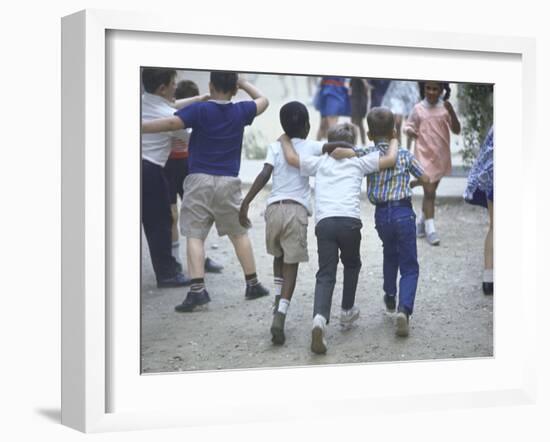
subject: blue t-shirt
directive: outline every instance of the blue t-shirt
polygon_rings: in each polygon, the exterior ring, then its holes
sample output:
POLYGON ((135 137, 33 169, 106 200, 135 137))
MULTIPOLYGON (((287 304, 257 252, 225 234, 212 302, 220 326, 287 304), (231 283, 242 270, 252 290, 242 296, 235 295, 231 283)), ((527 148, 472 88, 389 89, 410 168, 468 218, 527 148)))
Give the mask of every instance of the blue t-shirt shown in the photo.
POLYGON ((196 103, 174 112, 184 123, 186 128, 192 129, 189 145, 189 156, 188 160, 189 174, 196 173, 223 176, 238 176, 240 168, 241 153, 244 127, 251 124, 256 115, 257 107, 255 101, 247 100, 248 101, 222 103, 211 101, 196 103))

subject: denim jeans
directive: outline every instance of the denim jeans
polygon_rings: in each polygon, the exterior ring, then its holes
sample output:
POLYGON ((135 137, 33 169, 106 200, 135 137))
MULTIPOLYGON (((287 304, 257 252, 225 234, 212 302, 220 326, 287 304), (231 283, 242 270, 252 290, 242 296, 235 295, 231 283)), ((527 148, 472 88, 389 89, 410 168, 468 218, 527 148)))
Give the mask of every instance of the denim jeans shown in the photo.
POLYGON ((331 217, 322 219, 316 226, 315 233, 317 238, 319 270, 316 275, 316 280, 313 316, 320 314, 329 322, 333 292, 336 280, 336 275, 339 257, 344 267, 344 273, 342 303, 342 308, 348 310, 353 307, 355 300, 355 294, 361 267, 360 250, 362 222, 358 219, 349 217, 331 217))
POLYGON ((375 211, 375 226, 383 245, 383 272, 384 278, 383 289, 386 295, 397 295, 397 289, 396 285, 398 269, 401 275, 399 283, 399 308, 404 309, 408 314, 412 314, 413 310, 419 274, 419 267, 417 257, 416 230, 415 225, 415 214, 411 207, 400 206, 398 207, 377 207, 375 211))

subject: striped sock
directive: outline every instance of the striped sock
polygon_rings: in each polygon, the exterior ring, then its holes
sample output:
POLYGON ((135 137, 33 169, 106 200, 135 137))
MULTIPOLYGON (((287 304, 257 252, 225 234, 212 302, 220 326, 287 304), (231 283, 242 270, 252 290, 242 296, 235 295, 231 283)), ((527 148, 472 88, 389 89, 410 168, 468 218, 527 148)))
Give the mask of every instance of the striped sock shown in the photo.
POLYGON ((282 288, 284 280, 282 277, 277 277, 277 276, 273 278, 275 279, 274 280, 275 296, 280 296, 282 291, 282 288))
POLYGON ((190 292, 196 293, 199 293, 205 289, 205 287, 204 278, 191 279, 190 292))
POLYGON ((256 272, 252 274, 248 275, 245 275, 245 279, 247 287, 248 286, 253 286, 258 284, 259 283, 256 272))

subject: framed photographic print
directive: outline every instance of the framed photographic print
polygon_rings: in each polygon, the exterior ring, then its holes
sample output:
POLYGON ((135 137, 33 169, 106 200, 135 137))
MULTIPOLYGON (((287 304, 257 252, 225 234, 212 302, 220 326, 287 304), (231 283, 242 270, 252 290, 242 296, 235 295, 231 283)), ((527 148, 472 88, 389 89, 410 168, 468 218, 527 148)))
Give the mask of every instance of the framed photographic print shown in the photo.
MULTIPOLYGON (((63 18, 63 87, 62 382, 62 423, 85 432, 273 420, 365 414, 372 412, 481 406, 532 402, 534 383, 534 326, 526 316, 534 300, 534 269, 517 268, 529 251, 525 244, 534 243, 530 208, 536 196, 522 185, 505 178, 513 172, 527 173, 533 162, 533 114, 529 104, 534 98, 534 42, 528 39, 416 32, 342 29, 330 36, 307 27, 290 31, 273 27, 229 26, 218 23, 180 25, 175 18, 104 11, 85 11, 63 18), (488 225, 486 213, 465 205, 440 203, 441 225, 448 229, 438 249, 418 240, 420 275, 416 308, 408 338, 395 337, 394 317, 382 312, 382 247, 372 221, 374 210, 362 195, 363 262, 356 300, 362 312, 352 329, 339 330, 342 277, 338 277, 327 334, 328 349, 325 356, 310 352, 313 295, 317 263, 314 227, 309 228, 309 262, 300 265, 283 345, 273 345, 271 330, 273 294, 245 301, 245 281, 230 240, 212 231, 204 243, 207 257, 225 266, 221 273, 204 277, 212 299, 207 312, 180 313, 173 309, 185 299, 187 288, 158 288, 163 279, 154 273, 142 224, 142 98, 144 69, 175 69, 175 80, 192 79, 201 93, 209 92, 210 72, 238 72, 269 99, 271 106, 244 131, 244 151, 239 168, 249 171, 243 196, 264 165, 265 150, 282 132, 279 110, 287 101, 302 101, 310 116, 309 139, 322 138, 323 117, 314 103, 318 85, 349 86, 348 79, 390 80, 416 86, 417 80, 451 84, 450 104, 458 109, 465 86, 490 89, 496 143, 494 248, 496 300, 483 296, 480 277, 483 266, 483 240, 488 225), (522 201, 526 208, 519 211, 513 201, 522 201), (476 231, 470 242, 461 234, 476 231), (354 388, 340 388, 345 378, 354 388)), ((251 235, 258 279, 273 291, 273 257, 265 253, 263 213, 268 192, 264 190, 250 206, 251 235)), ((464 139, 451 137, 451 154, 463 159, 464 139)), ((235 97, 236 103, 256 96, 245 85, 235 97)), ((188 277, 183 240, 178 249, 188 277)), ((412 197, 418 215, 422 191, 412 197)), ((351 121, 351 110, 338 121, 351 121)))

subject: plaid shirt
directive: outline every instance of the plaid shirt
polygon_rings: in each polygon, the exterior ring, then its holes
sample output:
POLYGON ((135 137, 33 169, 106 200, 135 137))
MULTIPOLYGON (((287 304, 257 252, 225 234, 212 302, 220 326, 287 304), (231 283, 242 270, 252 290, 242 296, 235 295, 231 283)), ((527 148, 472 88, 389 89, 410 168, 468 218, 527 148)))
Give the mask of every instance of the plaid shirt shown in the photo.
MULTIPOLYGON (((395 201, 411 197, 412 191, 409 185, 409 173, 418 178, 423 175, 424 171, 419 163, 409 151, 399 147, 397 156, 396 165, 392 168, 382 170, 379 172, 367 175, 367 195, 370 202, 374 204, 389 201, 395 201)), ((388 151, 389 143, 381 142, 364 150, 368 154, 379 150, 383 155, 388 151)))

